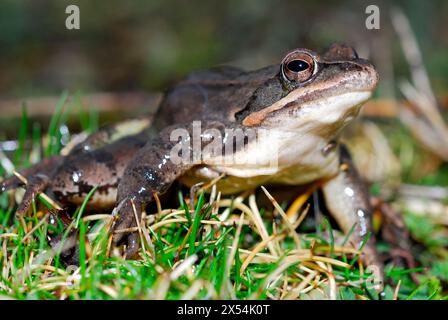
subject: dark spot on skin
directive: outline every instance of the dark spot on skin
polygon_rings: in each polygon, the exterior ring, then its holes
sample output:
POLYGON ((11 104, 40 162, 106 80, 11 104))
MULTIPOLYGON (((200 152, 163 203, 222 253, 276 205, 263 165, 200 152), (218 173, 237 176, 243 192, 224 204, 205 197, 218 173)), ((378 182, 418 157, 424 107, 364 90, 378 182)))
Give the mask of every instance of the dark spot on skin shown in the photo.
POLYGON ((107 151, 100 149, 96 150, 90 154, 90 157, 93 158, 93 161, 104 164, 112 171, 115 171, 116 164, 116 160, 115 156, 111 153, 107 151))
POLYGON ((77 183, 78 189, 78 195, 81 196, 84 194, 88 194, 94 186, 88 184, 81 180, 81 181, 77 183))
MULTIPOLYGON (((64 191, 56 190, 53 192, 54 194, 60 201, 64 202, 64 199, 69 201, 69 198, 76 196, 83 198, 95 187, 86 183, 79 183, 78 186, 78 191, 64 191)), ((117 184, 103 184, 98 186, 95 192, 96 193, 106 195, 110 192, 110 189, 115 189, 117 188, 117 184)))

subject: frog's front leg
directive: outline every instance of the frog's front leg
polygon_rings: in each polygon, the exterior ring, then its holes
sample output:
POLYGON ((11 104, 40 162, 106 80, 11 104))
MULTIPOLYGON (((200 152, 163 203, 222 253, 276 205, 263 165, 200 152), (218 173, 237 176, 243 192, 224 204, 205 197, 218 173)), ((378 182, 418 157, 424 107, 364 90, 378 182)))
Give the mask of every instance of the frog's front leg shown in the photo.
POLYGON ((340 226, 344 233, 348 234, 354 226, 349 240, 359 249, 366 237, 369 237, 363 248, 361 258, 366 267, 371 267, 378 277, 377 281, 381 283, 375 285, 377 289, 381 290, 383 285, 383 265, 379 258, 375 245, 375 239, 372 228, 372 211, 368 191, 366 186, 359 175, 351 160, 349 153, 345 146, 341 146, 340 157, 340 170, 339 174, 324 185, 322 189, 327 207, 330 212, 340 226))
MULTIPOLYGON (((154 199, 154 194, 163 194, 174 181, 195 165, 201 164, 201 159, 193 159, 193 125, 178 126, 180 125, 164 128, 157 138, 149 142, 141 149, 137 153, 126 168, 123 177, 118 186, 117 205, 114 212, 118 217, 112 228, 114 244, 122 241, 125 229, 136 227, 141 218, 143 207, 154 199)), ((127 242, 126 257, 130 258, 136 254, 139 248, 138 233, 127 233, 127 242)), ((201 125, 203 130, 214 128, 218 130, 225 128, 218 122, 210 122, 202 121, 201 125)), ((201 150, 208 142, 201 137, 201 150)))
MULTIPOLYGON (((53 157, 46 158, 34 165, 29 168, 25 169, 19 171, 20 175, 28 179, 34 175, 39 174, 43 174, 49 176, 53 175, 57 167, 61 164, 63 160, 63 156, 51 156, 53 157)), ((24 184, 18 177, 14 175, 0 182, 0 192, 4 192, 10 190, 16 189, 24 184)))

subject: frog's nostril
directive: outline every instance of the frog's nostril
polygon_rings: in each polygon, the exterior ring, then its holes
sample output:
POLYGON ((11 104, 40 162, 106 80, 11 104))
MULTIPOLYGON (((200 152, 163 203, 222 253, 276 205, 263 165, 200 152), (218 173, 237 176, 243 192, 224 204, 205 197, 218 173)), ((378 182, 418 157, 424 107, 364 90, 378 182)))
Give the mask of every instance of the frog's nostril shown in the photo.
POLYGON ((369 89, 373 90, 374 89, 375 89, 379 81, 379 77, 378 73, 373 66, 369 68, 366 68, 367 76, 367 81, 369 85, 369 89))

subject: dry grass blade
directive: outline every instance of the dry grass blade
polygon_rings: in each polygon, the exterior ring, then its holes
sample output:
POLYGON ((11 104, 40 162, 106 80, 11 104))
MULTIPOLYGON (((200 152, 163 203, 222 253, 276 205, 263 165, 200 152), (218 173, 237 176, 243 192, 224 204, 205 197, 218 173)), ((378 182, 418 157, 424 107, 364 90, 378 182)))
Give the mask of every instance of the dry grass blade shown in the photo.
POLYGON ((409 184, 401 184, 398 191, 400 196, 418 198, 441 200, 448 198, 448 187, 434 186, 411 185, 409 184))
POLYGON ((160 215, 162 211, 162 208, 161 203, 159 197, 157 193, 153 193, 153 197, 156 204, 157 210, 157 214, 160 215))
POLYGON ((285 260, 298 261, 319 261, 331 264, 337 266, 349 269, 352 267, 351 265, 342 261, 335 259, 323 256, 319 256, 311 255, 313 256, 307 255, 290 255, 286 257, 285 256, 285 260))
POLYGON ((411 197, 400 197, 399 202, 400 206, 413 213, 414 215, 427 218, 432 222, 438 224, 448 226, 448 205, 441 200, 426 199, 422 197, 417 198, 411 197))
POLYGON ((18 236, 17 234, 13 233, 2 233, 4 234, 0 234, 0 238, 17 238, 18 236))
MULTIPOLYGON (((134 203, 131 199, 131 202, 133 210, 137 225, 137 228, 142 246, 143 249, 149 251, 150 255, 154 257, 155 250, 154 252, 154 247, 148 232, 145 227, 142 228, 143 217, 143 213, 141 219, 138 218, 138 216, 136 208, 134 203)), ((159 212, 161 211, 160 209, 159 212)))
POLYGON ((11 161, 5 154, 1 149, 0 152, 0 164, 4 169, 8 175, 10 175, 14 173, 15 167, 13 163, 11 161))
POLYGON ((232 204, 234 208, 237 204, 241 204, 244 200, 246 195, 246 193, 242 193, 244 194, 240 195, 234 199, 233 198, 233 202, 230 198, 222 201, 221 200, 220 198, 219 201, 216 201, 216 206, 219 207, 226 207, 226 208, 219 218, 220 221, 224 221, 227 219, 231 212, 232 204))
POLYGON ((396 7, 391 10, 392 23, 399 37, 404 54, 409 65, 413 67, 411 76, 413 81, 418 87, 419 91, 423 92, 428 98, 433 105, 437 102, 432 91, 428 75, 423 64, 423 59, 415 36, 413 33, 408 19, 401 9, 396 7))
POLYGON ((93 215, 89 215, 82 218, 83 222, 99 220, 112 220, 113 217, 109 214, 91 214, 93 215))
POLYGON ((317 276, 318 272, 317 271, 313 271, 301 281, 298 286, 292 289, 285 297, 286 300, 294 300, 298 298, 307 285, 310 285, 311 287, 311 281, 317 276))
POLYGON ((398 282, 396 287, 394 291, 393 300, 398 300, 398 295, 401 284, 401 278, 398 282))
POLYGON ((171 273, 170 275, 170 279, 173 281, 177 280, 180 276, 184 274, 197 260, 198 257, 195 253, 187 258, 178 265, 176 267, 171 273))
POLYGON ((154 290, 155 294, 154 299, 159 300, 164 300, 167 294, 170 287, 171 279, 170 281, 170 276, 167 274, 162 274, 159 278, 157 283, 155 286, 154 290))
POLYGON ((227 259, 226 266, 226 272, 230 273, 230 270, 234 260, 236 252, 238 248, 238 244, 243 224, 244 218, 244 212, 240 217, 237 228, 232 245, 230 253, 227 259))
POLYGON ((261 188, 277 210, 277 211, 281 216, 282 217, 285 224, 289 231, 289 233, 294 240, 297 248, 300 248, 300 240, 298 235, 294 227, 290 222, 286 214, 283 209, 282 209, 278 203, 266 189, 263 185, 261 188))
POLYGON ((407 99, 415 108, 416 113, 407 109, 405 105, 401 105, 400 118, 410 129, 417 139, 425 146, 434 153, 446 161, 448 161, 448 127, 444 121, 437 105, 437 101, 431 87, 428 75, 423 63, 423 61, 417 41, 412 31, 409 21, 403 12, 397 8, 391 11, 392 23, 398 35, 405 56, 410 67, 412 84, 406 81, 401 82, 400 87, 403 94, 407 99))
POLYGON ((259 220, 254 214, 251 209, 244 204, 239 202, 234 201, 233 203, 231 199, 227 199, 223 200, 220 200, 219 205, 221 207, 229 207, 233 205, 233 207, 243 212, 243 213, 248 215, 254 223, 256 227, 255 231, 263 238, 266 232, 262 221, 259 220))
POLYGON ((302 207, 312 194, 319 186, 320 185, 316 183, 309 187, 306 191, 306 192, 298 196, 289 207, 286 213, 286 214, 289 219, 291 223, 295 223, 297 219, 301 219, 298 215, 299 212, 302 207))
POLYGON ((117 291, 113 288, 109 286, 102 284, 98 284, 98 288, 111 297, 115 299, 119 298, 117 297, 119 296, 117 291))
POLYGON ((294 222, 293 227, 296 231, 301 224, 303 222, 309 211, 310 205, 307 205, 298 218, 297 221, 294 222))
POLYGON ((387 135, 383 132, 378 124, 373 121, 364 119, 350 128, 350 131, 345 132, 344 138, 358 169, 367 180, 372 182, 385 181, 394 181, 399 179, 401 171, 401 164, 390 144, 387 135))
POLYGON ((255 194, 252 193, 249 197, 249 205, 253 213, 254 218, 257 222, 256 223, 258 227, 259 225, 260 231, 260 235, 262 238, 263 242, 266 242, 269 250, 274 256, 278 256, 279 255, 279 251, 275 248, 274 244, 268 240, 269 236, 266 228, 264 224, 257 205, 255 197, 255 194))
POLYGON ((46 222, 49 216, 49 214, 46 214, 41 220, 38 224, 37 224, 22 238, 21 243, 24 243, 36 230, 46 222))
POLYGON ((180 298, 180 300, 191 300, 195 298, 198 294, 200 290, 204 287, 204 281, 200 280, 196 280, 198 281, 194 281, 190 287, 185 292, 180 298))
POLYGON ((295 261, 282 261, 277 268, 272 271, 265 279, 262 286, 261 285, 262 290, 257 290, 259 291, 253 293, 250 297, 251 300, 256 299, 258 299, 262 291, 267 289, 268 288, 273 286, 275 282, 277 282, 280 277, 282 274, 284 272, 290 267, 299 262, 295 261))
POLYGON ((279 237, 283 238, 284 236, 275 235, 271 235, 271 236, 264 240, 258 243, 250 253, 244 261, 240 269, 240 274, 242 275, 247 267, 259 252, 265 248, 274 238, 279 237))

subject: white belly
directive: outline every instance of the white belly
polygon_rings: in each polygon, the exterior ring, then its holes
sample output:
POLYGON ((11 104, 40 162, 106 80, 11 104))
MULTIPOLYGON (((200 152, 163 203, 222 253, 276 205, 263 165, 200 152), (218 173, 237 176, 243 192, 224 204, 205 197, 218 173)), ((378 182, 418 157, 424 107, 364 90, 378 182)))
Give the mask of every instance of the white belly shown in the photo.
POLYGON ((247 147, 232 154, 225 155, 221 158, 213 158, 205 161, 205 164, 215 171, 224 173, 230 176, 242 177, 247 178, 259 176, 276 176, 283 181, 287 182, 296 183, 301 182, 305 183, 328 174, 332 174, 337 166, 337 154, 333 152, 325 156, 322 151, 328 143, 328 140, 314 134, 307 134, 302 136, 293 131, 282 131, 277 129, 273 130, 271 129, 265 133, 255 142, 250 143, 247 147), (292 169, 298 176, 289 178, 285 171, 290 173, 292 169))
POLYGON ((261 138, 255 143, 251 143, 244 149, 229 155, 225 155, 221 158, 214 158, 204 161, 204 165, 184 177, 183 182, 189 185, 206 180, 210 180, 223 173, 227 177, 218 183, 218 189, 225 193, 235 192, 258 186, 263 184, 272 183, 295 185, 305 184, 319 179, 336 175, 338 168, 338 158, 336 150, 325 156, 321 150, 328 144, 328 140, 316 135, 308 134, 301 136, 292 131, 270 130, 268 135, 261 138))

